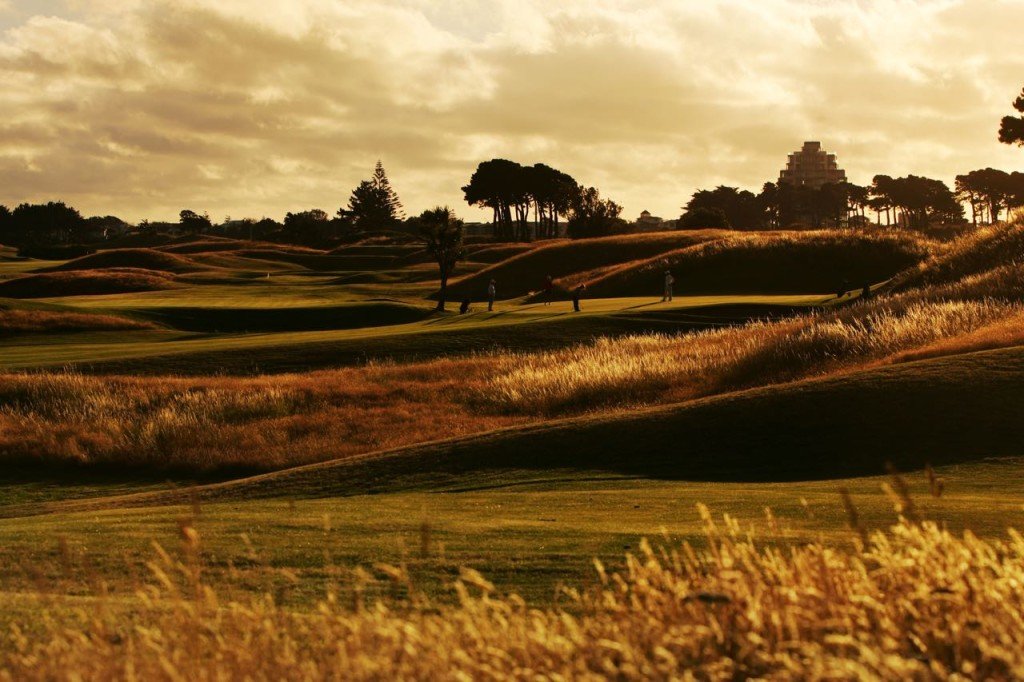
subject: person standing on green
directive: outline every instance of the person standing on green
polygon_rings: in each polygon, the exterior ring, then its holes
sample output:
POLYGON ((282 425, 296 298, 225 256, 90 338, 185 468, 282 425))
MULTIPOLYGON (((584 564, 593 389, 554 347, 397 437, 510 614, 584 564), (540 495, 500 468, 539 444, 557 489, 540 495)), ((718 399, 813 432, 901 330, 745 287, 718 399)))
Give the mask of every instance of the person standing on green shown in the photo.
POLYGON ((487 290, 488 304, 488 311, 493 311, 493 307, 496 295, 496 280, 492 278, 489 283, 487 290))
POLYGON ((574 312, 580 312, 580 299, 583 292, 586 288, 586 284, 581 284, 574 289, 572 299, 574 312))
POLYGON ((673 287, 675 280, 670 270, 666 269, 664 275, 664 285, 662 302, 671 301, 673 300, 673 287))

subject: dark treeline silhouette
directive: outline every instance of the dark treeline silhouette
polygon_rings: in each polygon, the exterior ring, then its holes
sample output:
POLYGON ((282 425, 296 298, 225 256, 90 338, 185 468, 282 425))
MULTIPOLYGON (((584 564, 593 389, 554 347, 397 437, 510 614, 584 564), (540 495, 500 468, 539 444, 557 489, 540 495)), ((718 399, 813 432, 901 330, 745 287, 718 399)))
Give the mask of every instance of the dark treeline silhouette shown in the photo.
POLYGON ((973 171, 956 177, 957 198, 970 207, 972 223, 976 225, 980 222, 991 223, 999 220, 1002 212, 1024 205, 1024 173, 1016 172, 1010 173, 1000 170, 987 168, 973 171))
POLYGON ((563 236, 563 218, 566 234, 574 239, 601 236, 624 230, 626 223, 621 218, 622 207, 613 201, 601 198, 599 190, 579 184, 572 176, 541 163, 529 167, 506 159, 493 159, 479 164, 467 185, 462 188, 466 202, 472 206, 491 209, 494 233, 497 238, 512 241, 525 241, 563 236))
POLYGON ((713 190, 701 190, 695 193, 684 207, 679 223, 681 229, 716 227, 750 230, 803 227, 816 229, 826 227, 865 227, 872 224, 922 230, 937 224, 961 224, 964 219, 964 204, 971 206, 973 223, 997 221, 1005 210, 1024 206, 1024 174, 985 169, 958 176, 955 194, 943 181, 912 175, 895 178, 885 175, 876 175, 869 187, 849 183, 826 183, 819 187, 796 186, 783 182, 765 184, 759 194, 733 187, 721 186, 713 190))
POLYGON ((490 209, 496 236, 508 240, 528 241, 534 238, 547 238, 559 236, 560 217, 568 217, 580 191, 578 183, 569 175, 541 163, 529 167, 504 159, 493 159, 479 164, 468 185, 462 187, 466 201, 471 205, 490 209), (530 220, 531 210, 533 214, 532 226, 530 220))

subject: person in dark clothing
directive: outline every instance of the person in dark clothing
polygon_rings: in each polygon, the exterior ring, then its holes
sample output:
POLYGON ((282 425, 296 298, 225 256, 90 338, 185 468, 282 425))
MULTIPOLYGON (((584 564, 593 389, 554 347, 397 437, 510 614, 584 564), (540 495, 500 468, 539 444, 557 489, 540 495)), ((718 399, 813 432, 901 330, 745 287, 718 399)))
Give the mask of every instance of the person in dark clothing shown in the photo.
POLYGON ((867 300, 872 297, 872 292, 870 283, 865 283, 862 290, 861 294, 861 298, 867 300))
POLYGON ((459 313, 464 314, 468 313, 470 308, 471 302, 468 297, 463 299, 460 306, 459 313))
POLYGON ((848 280, 842 280, 841 288, 837 291, 836 295, 836 299, 840 299, 847 295, 849 291, 849 284, 848 280))
POLYGON ((548 275, 545 280, 543 291, 543 300, 545 306, 550 305, 552 300, 553 290, 554 285, 552 276, 548 275))
POLYGON ((493 307, 496 295, 496 279, 491 279, 488 286, 487 290, 488 304, 488 311, 493 311, 493 307))
POLYGON ((573 301, 573 308, 575 312, 580 312, 580 299, 582 295, 586 288, 586 284, 581 284, 575 288, 573 292, 572 303, 573 301))

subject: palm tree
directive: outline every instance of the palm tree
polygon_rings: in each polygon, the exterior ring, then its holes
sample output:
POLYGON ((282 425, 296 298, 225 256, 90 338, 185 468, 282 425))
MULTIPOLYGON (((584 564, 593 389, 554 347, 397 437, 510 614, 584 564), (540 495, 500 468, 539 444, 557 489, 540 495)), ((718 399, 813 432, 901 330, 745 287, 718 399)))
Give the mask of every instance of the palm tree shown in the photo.
POLYGON ((456 263, 464 257, 463 238, 464 222, 457 218, 453 210, 446 206, 424 211, 418 218, 420 238, 424 241, 427 250, 438 264, 440 272, 440 288, 436 310, 441 312, 445 311, 446 290, 449 277, 454 270, 456 263))

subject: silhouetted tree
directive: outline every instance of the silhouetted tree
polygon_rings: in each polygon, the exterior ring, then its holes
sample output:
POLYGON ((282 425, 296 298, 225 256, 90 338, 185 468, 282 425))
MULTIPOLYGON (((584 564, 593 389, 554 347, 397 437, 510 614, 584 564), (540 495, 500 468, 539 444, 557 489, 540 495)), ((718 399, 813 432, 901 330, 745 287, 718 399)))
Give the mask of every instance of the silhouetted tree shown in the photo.
POLYGON ((538 163, 531 167, 522 169, 527 179, 526 190, 533 202, 535 218, 535 236, 539 238, 550 238, 557 237, 559 232, 559 217, 568 214, 579 184, 569 175, 543 164, 538 163))
POLYGON ((955 179, 955 191, 957 200, 970 206, 971 212, 971 219, 974 226, 978 226, 978 219, 979 207, 983 206, 983 200, 970 173, 966 174, 957 175, 955 179))
POLYGON ((946 184, 941 181, 913 175, 901 178, 879 175, 873 180, 872 193, 876 196, 882 198, 887 205, 892 206, 895 214, 895 222, 902 227, 916 229, 926 229, 934 221, 955 222, 963 219, 963 207, 946 184))
POLYGON ((853 183, 845 182, 840 185, 844 189, 847 206, 847 224, 851 226, 855 223, 864 221, 856 221, 855 218, 865 218, 866 209, 870 207, 870 194, 868 188, 853 183))
POLYGON ((766 221, 765 208, 761 200, 751 192, 733 187, 720 186, 713 190, 698 190, 683 208, 684 214, 681 220, 686 219, 686 214, 700 209, 718 210, 725 214, 730 226, 737 229, 753 230, 763 227, 766 221))
POLYGON ((541 238, 554 237, 559 233, 560 217, 568 215, 578 191, 578 185, 574 178, 542 163, 527 167, 506 159, 493 159, 479 164, 467 185, 462 187, 466 202, 473 206, 491 208, 496 237, 511 240, 529 241, 534 236, 541 238), (529 221, 531 209, 534 214, 533 233, 529 221))
POLYGON ((440 287, 437 306, 438 311, 445 311, 446 293, 448 279, 453 272, 458 261, 464 257, 463 238, 464 224, 449 207, 437 207, 423 212, 415 221, 419 235, 424 242, 427 250, 438 264, 440 273, 440 287))
POLYGON ((82 233, 84 237, 90 240, 109 239, 122 235, 129 231, 131 227, 127 222, 115 216, 107 215, 109 216, 94 216, 85 219, 82 233))
POLYGON ((404 218, 403 207, 396 192, 391 185, 381 162, 378 160, 372 177, 368 180, 363 181, 352 191, 349 202, 349 210, 353 217, 354 224, 360 229, 382 229, 394 227, 404 218))
POLYGON ((728 229, 731 227, 728 218, 722 209, 702 206, 686 212, 682 215, 678 222, 678 229, 728 229))
POLYGON ((12 236, 10 232, 11 226, 11 211, 4 205, 0 205, 0 244, 9 245, 13 245, 12 236))
POLYGON ((8 220, 10 243, 16 246, 28 246, 66 244, 80 236, 85 222, 78 211, 61 202, 49 202, 45 204, 30 204, 24 203, 15 208, 8 220))
POLYGON ((626 222, 621 218, 622 206, 609 199, 602 199, 598 190, 593 187, 579 187, 574 197, 571 205, 567 227, 569 236, 574 239, 604 236, 625 230, 626 222))
POLYGON ((294 213, 290 212, 286 214, 283 225, 286 239, 298 242, 323 239, 332 236, 332 226, 330 216, 324 211, 320 209, 313 209, 294 213))
POLYGON ((1006 144, 1016 144, 1024 147, 1024 89, 1021 93, 1015 100, 1012 105, 1016 111, 1022 114, 1017 116, 1007 116, 1002 119, 999 134, 999 140, 1006 144))
POLYGON ((519 230, 518 219, 521 213, 521 205, 525 202, 527 197, 525 184, 522 179, 523 167, 518 163, 505 159, 493 159, 479 164, 467 185, 462 187, 465 199, 469 205, 490 208, 492 212, 492 221, 497 237, 509 240, 515 239, 519 230))
POLYGON ((1013 176, 1005 171, 989 168, 971 171, 965 175, 958 175, 956 179, 957 198, 967 203, 972 207, 972 221, 977 225, 977 213, 980 206, 983 223, 986 213, 989 222, 997 222, 1004 209, 1008 210, 1014 203, 1016 189, 1013 176))
POLYGON ((179 214, 179 224, 182 230, 189 234, 197 234, 207 232, 212 229, 212 224, 207 213, 201 215, 189 209, 184 209, 179 214))

